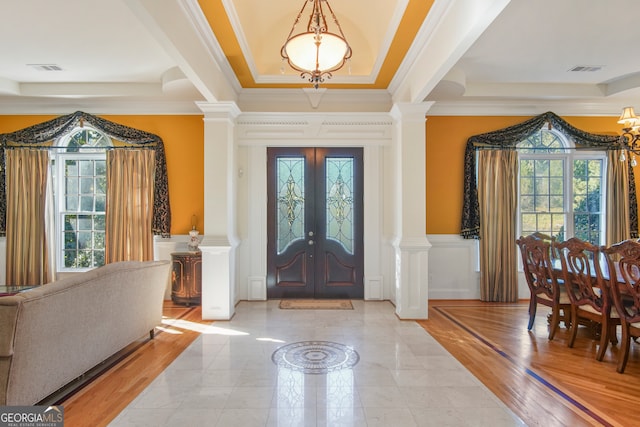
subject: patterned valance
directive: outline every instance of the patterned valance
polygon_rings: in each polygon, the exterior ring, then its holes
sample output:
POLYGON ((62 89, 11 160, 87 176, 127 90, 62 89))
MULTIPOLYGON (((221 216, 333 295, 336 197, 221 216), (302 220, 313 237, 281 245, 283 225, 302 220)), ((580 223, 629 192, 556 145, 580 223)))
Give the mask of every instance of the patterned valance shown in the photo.
MULTIPOLYGON (((538 131, 546 124, 560 131, 572 141, 577 149, 593 149, 609 150, 619 148, 616 144, 620 137, 616 136, 592 134, 581 130, 574 127, 552 112, 547 112, 523 122, 503 129, 470 137, 465 148, 464 167, 464 193, 461 228, 461 236, 466 239, 479 238, 480 220, 476 176, 476 150, 485 149, 515 149, 516 145, 538 131)), ((629 193, 631 236, 637 237, 637 230, 638 218, 634 175, 633 168, 629 165, 629 193)))
MULTIPOLYGON (((155 177, 153 219, 152 229, 154 234, 169 235, 171 222, 167 172, 163 141, 159 136, 109 121, 87 113, 77 111, 77 112, 44 122, 10 133, 0 134, 0 165, 5 165, 5 149, 10 146, 31 146, 40 145, 57 139, 71 132, 75 128, 86 124, 102 132, 111 138, 126 144, 123 146, 113 146, 114 149, 129 147, 133 146, 155 150, 155 177)), ((6 235, 6 183, 5 168, 0 169, 0 235, 6 235)))

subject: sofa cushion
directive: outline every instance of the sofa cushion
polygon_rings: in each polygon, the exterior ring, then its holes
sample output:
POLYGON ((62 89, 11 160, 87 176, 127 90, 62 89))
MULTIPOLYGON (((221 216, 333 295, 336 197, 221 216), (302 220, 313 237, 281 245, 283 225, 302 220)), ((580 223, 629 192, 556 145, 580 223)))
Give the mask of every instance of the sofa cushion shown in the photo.
MULTIPOLYGON (((74 275, 4 299, 12 299, 3 303, 14 305, 0 306, 0 318, 0 330, 5 334, 5 321, 14 323, 14 334, 6 333, 4 351, 10 354, 10 366, 3 368, 0 359, 0 369, 10 373, 6 377, 6 405, 30 405, 38 402, 136 340, 148 337, 148 332, 162 321, 162 303, 169 275, 170 261, 154 261, 142 262, 130 261, 110 264, 87 272, 74 275)), ((0 371, 0 385, 5 374, 0 371)))

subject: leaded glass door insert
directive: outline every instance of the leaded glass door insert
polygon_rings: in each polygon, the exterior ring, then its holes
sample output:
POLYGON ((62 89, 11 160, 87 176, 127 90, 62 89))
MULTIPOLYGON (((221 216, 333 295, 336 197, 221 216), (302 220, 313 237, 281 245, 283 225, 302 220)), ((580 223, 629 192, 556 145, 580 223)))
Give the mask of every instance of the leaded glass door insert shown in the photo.
POLYGON ((337 242, 342 245, 346 252, 353 255, 354 228, 353 225, 353 214, 354 200, 353 196, 354 178, 354 166, 355 158, 325 158, 326 184, 326 222, 327 238, 337 242))
POLYGON ((277 187, 276 191, 277 197, 277 250, 278 254, 283 253, 289 245, 297 241, 305 238, 304 234, 305 224, 304 216, 305 212, 305 191, 304 187, 305 177, 305 157, 281 157, 276 160, 277 174, 277 187))
POLYGON ((330 148, 269 148, 268 153, 268 270, 267 281, 269 298, 363 298, 363 288, 362 149, 330 148))

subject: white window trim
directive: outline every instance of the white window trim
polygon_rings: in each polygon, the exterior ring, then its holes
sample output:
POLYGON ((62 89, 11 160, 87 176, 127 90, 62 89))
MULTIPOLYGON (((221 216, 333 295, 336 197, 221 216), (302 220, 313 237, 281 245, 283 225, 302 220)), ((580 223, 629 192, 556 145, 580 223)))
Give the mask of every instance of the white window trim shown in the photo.
MULTIPOLYGON (((55 236, 54 240, 56 271, 64 273, 83 272, 94 269, 96 267, 78 268, 69 268, 64 266, 64 223, 62 220, 62 212, 66 212, 64 205, 65 199, 62 195, 63 185, 62 179, 65 175, 64 165, 66 160, 70 158, 80 160, 85 160, 89 159, 94 160, 100 159, 106 161, 106 152, 109 147, 97 147, 93 149, 89 148, 83 153, 81 147, 78 151, 72 152, 67 152, 67 145, 72 136, 81 130, 87 130, 86 124, 84 128, 77 127, 59 139, 57 145, 59 148, 54 149, 51 158, 51 162, 55 161, 55 181, 53 181, 54 190, 55 220, 55 236)), ((112 142, 108 136, 94 128, 88 128, 102 134, 111 144, 112 142)))
MULTIPOLYGON (((573 170, 572 165, 575 160, 595 160, 599 159, 603 160, 601 194, 601 202, 600 211, 602 211, 600 229, 602 230, 600 244, 605 244, 606 238, 606 212, 607 186, 606 184, 608 164, 608 159, 606 151, 598 150, 576 150, 574 144, 563 134, 554 130, 549 130, 555 134, 563 144, 565 148, 565 152, 559 153, 522 153, 518 152, 518 167, 521 160, 538 159, 559 159, 563 160, 565 170, 571 173, 565 173, 564 180, 564 205, 571 208, 567 210, 565 221, 565 233, 572 236, 575 235, 573 216, 573 181, 573 170)), ((518 173, 518 198, 516 228, 517 232, 515 238, 521 235, 522 231, 520 198, 520 173, 518 173)))

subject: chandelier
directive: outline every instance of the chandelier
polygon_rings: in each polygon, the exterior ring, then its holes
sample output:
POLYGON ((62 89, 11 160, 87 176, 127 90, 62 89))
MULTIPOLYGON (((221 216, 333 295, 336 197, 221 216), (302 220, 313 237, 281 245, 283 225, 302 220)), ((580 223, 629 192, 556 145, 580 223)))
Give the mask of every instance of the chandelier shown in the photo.
POLYGON ((637 164, 635 155, 640 155, 640 118, 636 116, 633 107, 624 107, 621 115, 618 121, 618 123, 623 125, 622 134, 619 141, 619 144, 623 150, 620 156, 620 161, 626 161, 626 155, 624 150, 631 152, 631 164, 634 168, 637 164))
POLYGON ((327 0, 304 0, 303 5, 284 44, 281 49, 281 56, 294 70, 299 71, 302 78, 307 78, 317 90, 319 84, 332 77, 332 72, 338 70, 344 66, 345 62, 351 58, 352 52, 335 15, 327 0), (307 24, 302 31, 296 33, 296 28, 308 4, 312 4, 312 9, 307 24), (331 32, 328 26, 324 10, 325 6, 338 29, 331 32))

